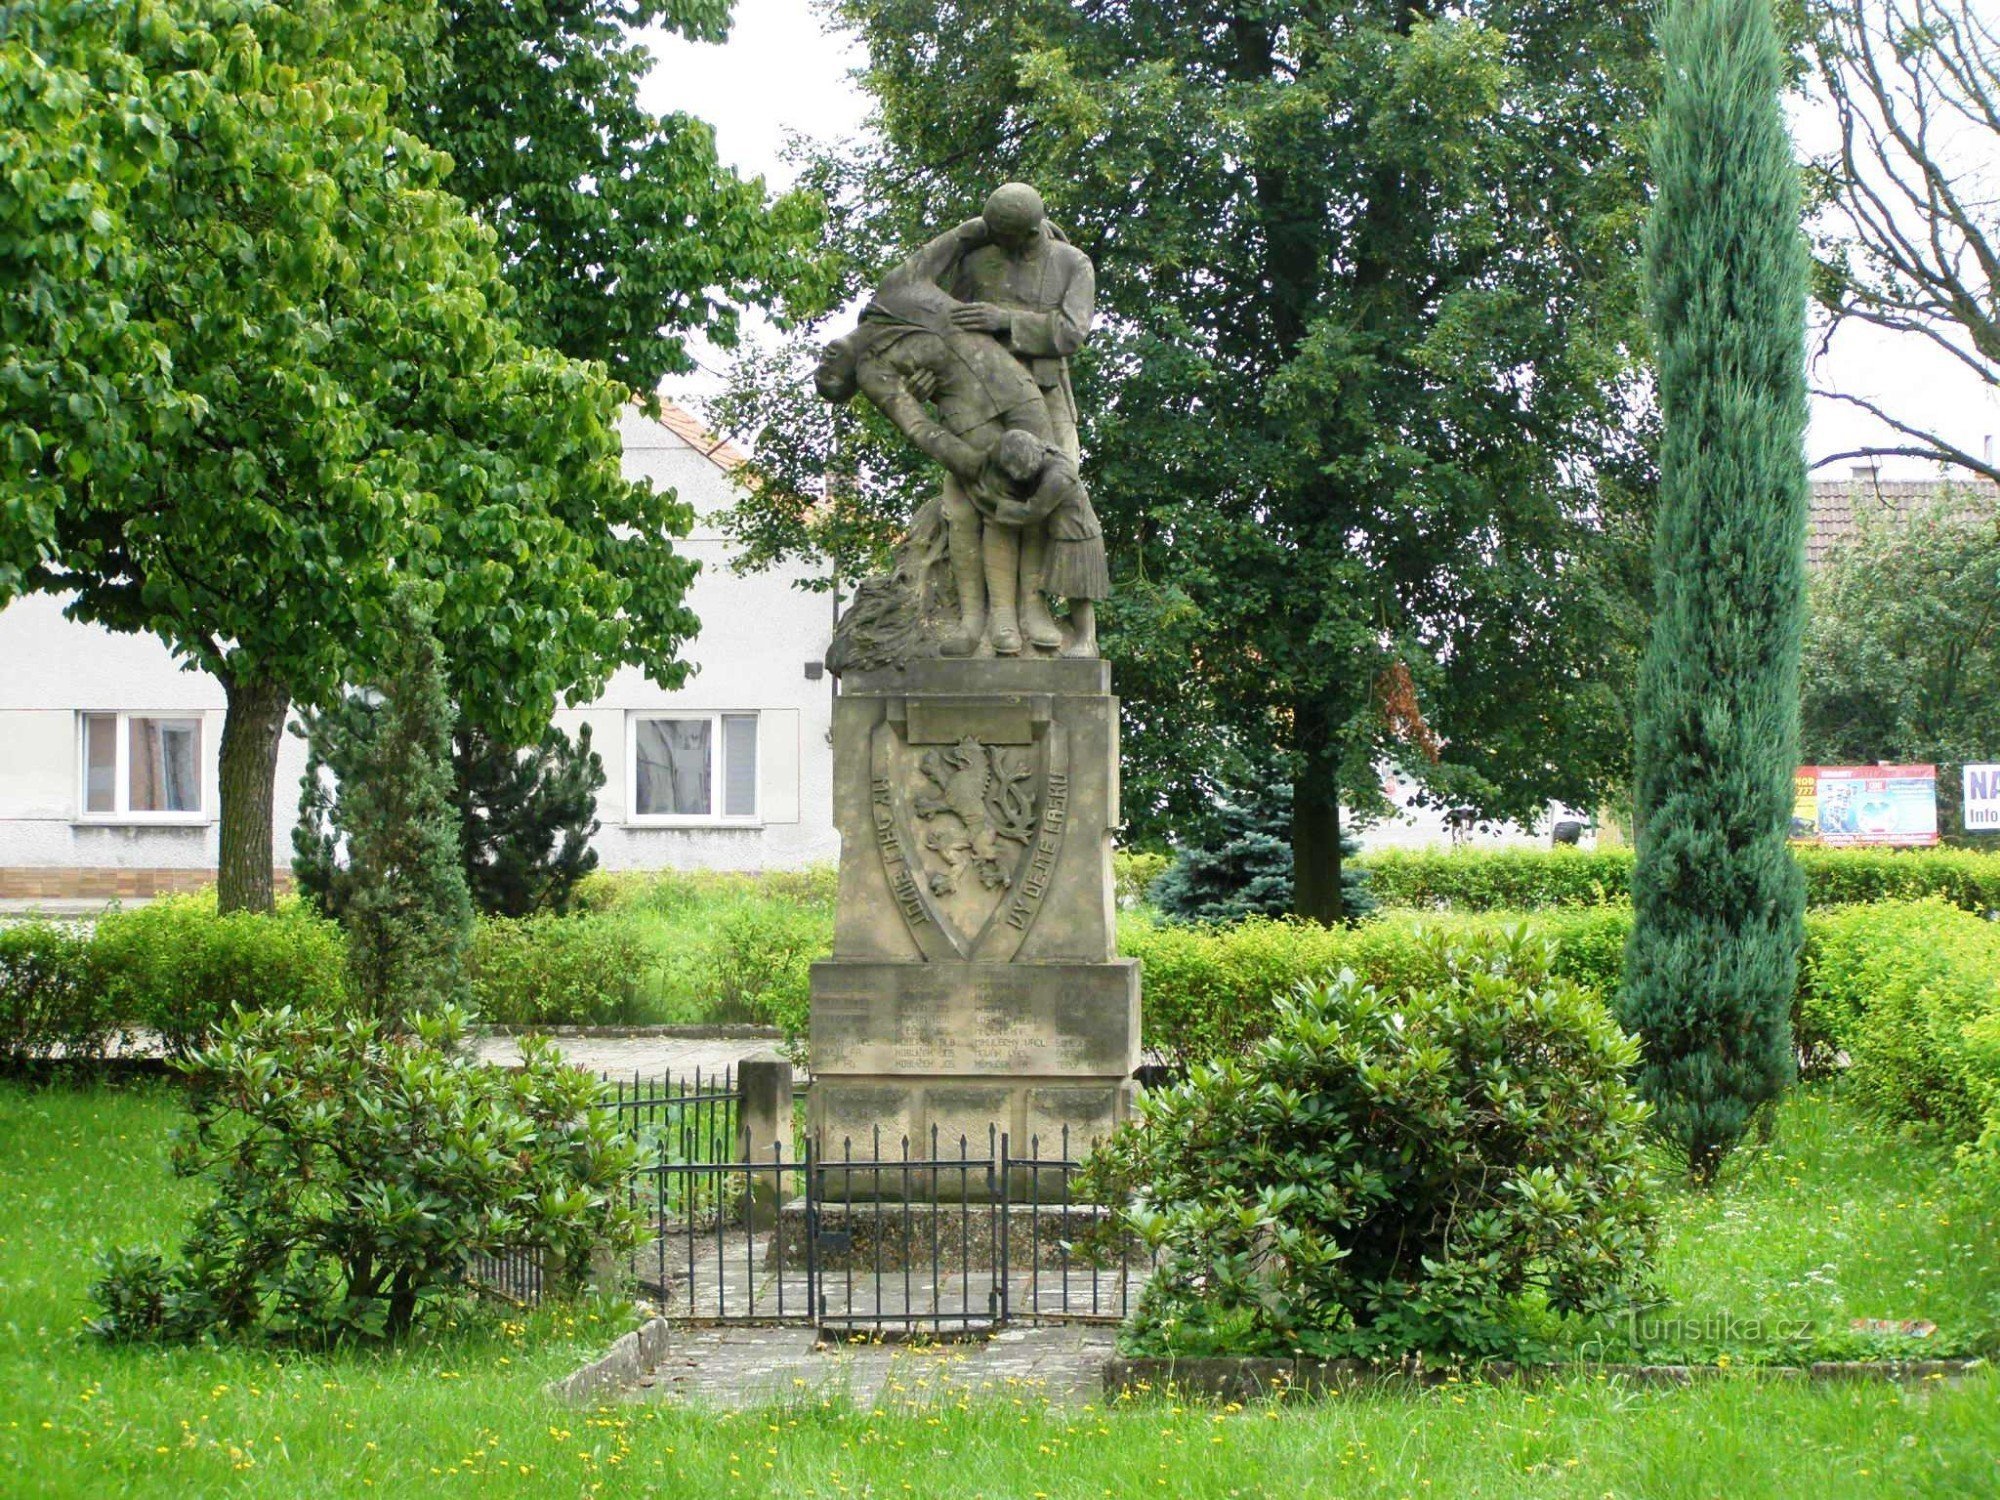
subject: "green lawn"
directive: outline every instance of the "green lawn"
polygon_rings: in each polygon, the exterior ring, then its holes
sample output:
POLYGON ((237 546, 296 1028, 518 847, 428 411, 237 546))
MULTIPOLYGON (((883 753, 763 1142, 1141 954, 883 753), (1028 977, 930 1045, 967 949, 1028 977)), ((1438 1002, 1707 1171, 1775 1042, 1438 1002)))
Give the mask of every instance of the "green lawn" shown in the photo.
MULTIPOLYGON (((1049 1413, 1013 1400, 873 1415, 821 1408, 724 1417, 648 1406, 575 1411, 546 1402, 540 1385, 598 1350, 617 1328, 585 1311, 470 1316, 440 1339, 400 1353, 299 1356, 233 1349, 107 1350, 80 1333, 94 1248, 169 1234, 184 1194, 165 1172, 163 1135, 177 1111, 163 1088, 42 1093, 0 1084, 0 1492, 10 1496, 711 1495, 1190 1496, 1509 1495, 1601 1497, 1983 1495, 2000 1492, 2000 1375, 1958 1385, 1785 1388, 1731 1377, 1697 1390, 1634 1391, 1588 1376, 1541 1390, 1469 1387, 1293 1407, 1220 1411, 1151 1401, 1106 1412, 1049 1413)), ((1677 1200, 1664 1274, 1686 1316, 1771 1314, 1826 1325, 1857 1316, 1928 1317, 1941 1324, 1937 1342, 1969 1345, 1997 1324, 1996 1220, 1954 1196, 1933 1156, 1868 1135, 1837 1102, 1805 1094, 1786 1110, 1777 1142, 1708 1199, 1677 1200)))

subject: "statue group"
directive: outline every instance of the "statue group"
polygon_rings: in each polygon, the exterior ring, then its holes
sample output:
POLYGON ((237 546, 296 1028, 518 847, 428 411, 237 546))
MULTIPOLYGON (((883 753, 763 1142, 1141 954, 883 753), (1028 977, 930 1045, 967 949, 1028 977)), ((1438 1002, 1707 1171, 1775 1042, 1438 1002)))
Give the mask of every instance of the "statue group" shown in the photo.
POLYGON ((893 575, 865 582, 840 625, 828 663, 835 668, 892 666, 917 656, 1097 656, 1094 602, 1110 592, 1102 532, 1079 473, 1078 421, 1068 361, 1087 341, 1094 312, 1094 275, 1090 262, 1048 219, 1037 191, 1012 182, 991 194, 981 215, 931 240, 884 279, 853 330, 826 348, 815 378, 820 396, 840 404, 860 393, 944 471, 941 495, 919 512, 893 575), (1068 601, 1068 629, 1049 608, 1051 597, 1068 601))
MULTIPOLYGON (((1095 603, 1109 593, 1104 541, 1078 468, 1078 419, 1069 363, 1090 337, 1095 285, 1091 262, 1050 223, 1033 188, 1009 183, 991 194, 981 215, 929 241, 884 278, 853 330, 824 350, 815 385, 830 402, 863 397, 943 473, 936 493, 919 507, 890 572, 863 580, 838 620, 825 662, 842 680, 833 705, 833 805, 842 843, 832 957, 811 966, 811 1130, 831 1150, 848 1141, 1100 1140, 1129 1114, 1140 1045, 1138 964, 1117 955, 1111 853, 1118 812, 1118 704, 1097 641, 1095 603)), ((906 1172, 862 1183, 889 1196, 930 1190, 906 1172)))

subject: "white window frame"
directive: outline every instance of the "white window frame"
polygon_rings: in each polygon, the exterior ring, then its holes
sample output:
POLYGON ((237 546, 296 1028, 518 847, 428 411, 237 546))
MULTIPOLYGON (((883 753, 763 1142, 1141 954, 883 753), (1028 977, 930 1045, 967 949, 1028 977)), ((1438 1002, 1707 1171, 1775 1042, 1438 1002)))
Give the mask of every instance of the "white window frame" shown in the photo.
POLYGON ((208 716, 199 710, 114 710, 106 708, 77 710, 75 718, 76 748, 77 823, 108 825, 205 826, 216 820, 209 806, 210 794, 208 770, 208 716), (199 807, 191 811, 160 811, 130 810, 125 806, 130 796, 130 721, 147 719, 194 722, 197 728, 195 771, 199 807), (115 718, 113 777, 114 809, 109 811, 92 811, 88 805, 88 719, 107 716, 115 718))
POLYGON ((625 789, 626 824, 639 827, 761 827, 763 808, 762 778, 761 711, 752 709, 699 710, 628 710, 626 714, 625 742, 626 762, 625 789), (637 808, 638 778, 637 731, 642 721, 709 721, 711 806, 721 807, 725 798, 723 755, 723 719, 743 717, 753 720, 752 741, 757 757, 757 775, 753 782, 753 811, 749 814, 728 815, 717 810, 706 814, 640 813, 637 808))

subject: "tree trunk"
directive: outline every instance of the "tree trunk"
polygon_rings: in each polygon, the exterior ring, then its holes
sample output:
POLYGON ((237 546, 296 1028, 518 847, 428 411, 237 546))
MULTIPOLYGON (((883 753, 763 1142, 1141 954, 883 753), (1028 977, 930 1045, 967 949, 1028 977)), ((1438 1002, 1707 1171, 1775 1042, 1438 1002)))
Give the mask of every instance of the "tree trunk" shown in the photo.
POLYGON ((1294 867, 1294 913, 1301 917, 1331 926, 1343 917, 1341 835, 1338 782, 1331 763, 1310 755, 1294 782, 1292 838, 1294 867))
POLYGON ((218 903, 221 911, 269 912, 273 907, 273 800, 278 752, 289 703, 288 689, 276 680, 224 678, 227 705, 220 749, 220 854, 218 876, 218 903))

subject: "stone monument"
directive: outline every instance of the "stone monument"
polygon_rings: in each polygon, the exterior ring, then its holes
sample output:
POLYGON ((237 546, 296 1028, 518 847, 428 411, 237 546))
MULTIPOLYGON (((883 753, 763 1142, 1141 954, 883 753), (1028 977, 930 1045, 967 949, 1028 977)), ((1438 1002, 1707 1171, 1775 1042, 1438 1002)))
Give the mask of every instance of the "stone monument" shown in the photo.
POLYGON ((920 508, 891 573, 864 581, 837 626, 827 661, 841 679, 833 726, 835 819, 842 839, 834 956, 811 970, 811 1123, 823 1153, 889 1151, 928 1156, 932 1139, 984 1156, 990 1127, 1009 1133, 1020 1155, 1036 1135, 1053 1157, 1066 1127, 1077 1152, 1125 1118, 1140 1054, 1138 964, 1116 957, 1111 852, 1118 817, 1118 717, 1108 664, 1098 658, 1093 602, 1109 593, 1102 535, 1078 470, 1077 419, 1068 361, 1089 336, 1094 290, 1091 264, 1047 219, 1034 189, 1011 183, 993 193, 982 215, 932 240, 887 277, 852 332, 828 347, 815 380, 822 397, 839 402, 861 393, 944 470, 940 494, 920 508))

